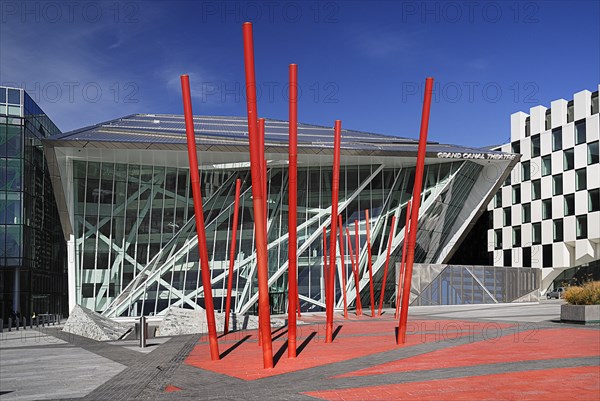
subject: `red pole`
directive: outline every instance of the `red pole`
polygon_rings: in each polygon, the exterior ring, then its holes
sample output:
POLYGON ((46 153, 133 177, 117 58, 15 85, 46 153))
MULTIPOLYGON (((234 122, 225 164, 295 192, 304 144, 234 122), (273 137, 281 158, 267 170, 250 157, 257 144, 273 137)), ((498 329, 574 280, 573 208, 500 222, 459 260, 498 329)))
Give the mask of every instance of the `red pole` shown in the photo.
POLYGON ((327 240, 326 227, 323 227, 323 263, 324 261, 323 268, 324 281, 325 289, 325 295, 327 299, 328 289, 328 271, 327 250, 327 240))
POLYGON ((410 220, 411 200, 409 200, 407 204, 406 213, 406 217, 404 237, 403 245, 401 262, 399 274, 397 291, 396 306, 395 319, 397 319, 400 307, 400 303, 402 291, 403 279, 405 273, 405 269, 406 251, 410 226, 410 220))
POLYGON ((244 54, 246 83, 246 92, 250 154, 252 185, 253 206, 255 222, 257 263, 258 285, 258 303, 260 330, 262 338, 263 360, 264 368, 273 368, 272 342, 271 337, 270 314, 268 278, 268 264, 267 241, 265 226, 264 194, 260 167, 264 159, 260 159, 262 152, 258 147, 259 135, 257 121, 256 84, 255 80, 252 24, 247 22, 243 24, 244 54))
POLYGON ((342 290, 343 298, 344 314, 344 318, 347 319, 348 317, 347 305, 346 282, 346 272, 344 252, 344 232, 341 214, 338 219, 340 234, 339 241, 342 272, 342 290))
POLYGON ((356 299, 356 310, 355 312, 357 316, 360 314, 361 305, 359 289, 359 283, 357 263, 355 260, 355 258, 352 247, 352 243, 348 227, 346 227, 346 236, 348 240, 348 248, 350 256, 353 274, 355 283, 356 299))
POLYGON ((406 262, 406 272, 404 277, 404 281, 397 342, 399 344, 404 344, 406 340, 406 330, 410 292, 414 259, 414 251, 416 243, 416 238, 422 186, 428 129, 433 83, 433 78, 427 77, 426 81, 419 141, 416 167, 415 174, 415 180, 412 199, 413 203, 411 213, 411 217, 406 262))
POLYGON ((396 219, 395 214, 392 218, 390 231, 386 256, 383 278, 380 297, 379 303, 378 316, 381 316, 384 297, 386 281, 388 272, 390 254, 391 252, 392 243, 394 235, 396 219))
POLYGON ((371 305, 372 317, 375 317, 375 308, 374 293, 374 289, 372 269, 372 256, 370 236, 370 224, 369 213, 368 209, 365 209, 366 229, 367 252, 368 260, 368 266, 370 289, 370 301, 371 305))
POLYGON ((238 217, 239 201, 241 186, 241 180, 238 178, 236 181, 236 188, 234 206, 233 226, 232 231, 230 251, 230 259, 228 277, 228 283, 226 301, 225 315, 224 330, 224 334, 228 333, 229 320, 231 305, 231 297, 233 278, 233 271, 235 260, 236 240, 238 221, 238 217))
POLYGON ((297 99, 297 64, 289 64, 289 165, 288 194, 289 198, 288 203, 288 229, 289 233, 288 246, 288 358, 296 358, 296 311, 299 311, 298 302, 297 261, 297 99))
POLYGON ((204 291, 205 309, 209 335, 209 345, 212 360, 220 360, 218 344, 211 283, 211 275, 208 260, 208 253, 206 243, 206 238, 200 182, 197 157, 192 106, 189 81, 189 75, 181 75, 180 80, 181 80, 187 143, 188 147, 188 153, 193 200, 200 260, 201 278, 204 291))
POLYGON ((341 134, 341 120, 335 120, 334 129, 334 150, 332 180, 332 195, 331 218, 329 273, 328 286, 330 295, 326 300, 326 343, 331 343, 333 340, 333 315, 335 292, 336 252, 337 232, 336 234, 338 209, 340 158, 341 134))
MULTIPOLYGON (((355 220, 355 258, 356 270, 357 280, 360 280, 359 276, 360 272, 359 268, 360 246, 359 228, 359 224, 358 220, 355 220)), ((357 294, 357 312, 360 317, 362 314, 362 304, 360 298, 360 289, 358 284, 356 288, 357 294)))

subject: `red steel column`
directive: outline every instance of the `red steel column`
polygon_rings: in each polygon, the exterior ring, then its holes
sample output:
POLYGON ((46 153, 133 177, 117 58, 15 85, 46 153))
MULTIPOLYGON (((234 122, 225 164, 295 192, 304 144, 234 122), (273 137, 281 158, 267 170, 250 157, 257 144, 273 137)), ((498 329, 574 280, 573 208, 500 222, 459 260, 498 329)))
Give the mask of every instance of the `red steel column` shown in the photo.
POLYGON ((238 221, 239 201, 241 186, 241 181, 238 177, 236 181, 236 188, 234 206, 233 226, 232 231, 230 251, 230 259, 228 275, 228 282, 226 302, 225 313, 224 334, 228 333, 231 304, 231 297, 233 277, 233 271, 235 260, 236 240, 238 221))
POLYGON ((408 238, 410 227, 410 220, 411 200, 407 201, 406 215, 405 230, 403 244, 401 263, 399 271, 399 275, 397 287, 396 310, 394 318, 397 319, 400 308, 401 295, 402 293, 403 279, 405 272, 405 267, 406 253, 408 238))
POLYGON ((372 254, 370 236, 370 224, 369 213, 368 209, 365 209, 366 229, 367 252, 368 262, 368 268, 370 288, 370 301, 371 305, 372 317, 375 317, 375 310, 374 291, 374 287, 372 269, 372 254))
POLYGON ((335 120, 334 129, 334 150, 332 180, 332 195, 331 218, 330 246, 329 269, 329 276, 328 283, 329 295, 326 299, 326 343, 331 343, 333 340, 333 315, 335 292, 335 287, 334 282, 337 263, 336 262, 337 223, 339 190, 340 152, 341 140, 341 120, 335 120))
POLYGON ((406 340, 406 335, 409 300, 415 249, 421 193, 425 159, 429 119, 433 84, 433 78, 427 77, 426 81, 419 141, 413 195, 412 199, 413 203, 411 213, 411 218, 407 251, 406 264, 406 270, 403 289, 397 343, 404 344, 406 340))
MULTIPOLYGON (((360 274, 359 264, 360 252, 360 245, 359 228, 359 224, 358 220, 355 220, 355 255, 356 271, 358 280, 360 280, 359 274, 360 274)), ((360 299, 360 289, 358 285, 356 289, 357 293, 357 297, 358 301, 357 306, 358 310, 357 311, 359 316, 363 315, 362 314, 362 305, 360 299)))
POLYGON ((289 150, 288 193, 288 229, 289 233, 288 244, 288 358, 296 358, 296 311, 299 311, 298 298, 297 265, 297 99, 297 64, 289 64, 289 150))
POLYGON ((246 92, 250 153, 253 205, 255 224, 258 283, 258 305, 263 354, 263 362, 264 368, 273 368, 272 342, 271 337, 270 314, 268 277, 268 263, 267 242, 265 226, 264 193, 260 166, 263 162, 261 158, 262 151, 258 148, 259 135, 257 123, 257 111, 256 88, 254 65, 254 56, 252 24, 247 22, 243 24, 244 54, 246 85, 246 92))
POLYGON ((390 254, 394 235, 396 219, 395 214, 392 218, 390 231, 387 250, 383 278, 380 297, 379 303, 378 316, 381 316, 384 297, 386 281, 388 272, 390 254))
POLYGON ((341 214, 338 218, 339 231, 340 235, 339 239, 340 253, 342 272, 342 292, 343 296, 344 318, 347 319, 348 317, 347 302, 346 285, 347 287, 346 278, 346 272, 344 250, 344 231, 342 221, 342 217, 341 214))
POLYGON ((361 306, 359 287, 358 271, 357 262, 356 262, 352 247, 352 243, 348 227, 346 227, 346 235, 348 239, 348 248, 350 256, 353 275, 354 276, 355 286, 356 308, 355 312, 357 316, 360 314, 361 306))
POLYGON ((197 155, 192 107, 189 80, 189 75, 183 75, 179 78, 181 80, 186 130, 186 134, 192 191, 200 260, 201 278, 204 291, 205 307, 209 336, 209 345, 212 360, 220 360, 217 335, 211 284, 211 275, 208 260, 208 253, 206 245, 206 238, 200 182, 198 167, 197 155))
POLYGON ((323 271, 325 290, 325 295, 327 298, 328 290, 328 272, 327 249, 327 236, 326 231, 327 231, 326 227, 323 227, 323 271))

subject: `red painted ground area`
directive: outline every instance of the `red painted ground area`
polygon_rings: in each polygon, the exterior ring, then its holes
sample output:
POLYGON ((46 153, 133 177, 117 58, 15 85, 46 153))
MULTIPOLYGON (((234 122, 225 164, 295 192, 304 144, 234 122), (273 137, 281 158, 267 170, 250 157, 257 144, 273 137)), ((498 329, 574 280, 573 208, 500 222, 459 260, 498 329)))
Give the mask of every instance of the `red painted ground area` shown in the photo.
MULTIPOLYGON (((257 345, 256 331, 232 333, 220 339, 220 353, 228 352, 220 361, 211 361, 207 343, 199 343, 184 362, 189 365, 247 380, 252 380, 347 360, 372 354, 389 351, 401 347, 396 344, 395 337, 396 321, 391 319, 363 317, 360 321, 352 321, 340 320, 335 322, 334 328, 342 326, 333 343, 329 344, 324 343, 325 326, 322 324, 299 326, 297 344, 299 348, 306 343, 296 359, 287 359, 287 333, 280 331, 274 334, 274 338, 282 335, 273 342, 273 352, 275 356, 280 355, 273 369, 263 369, 262 348, 257 345)), ((487 324, 450 320, 424 320, 420 321, 411 321, 407 331, 407 342, 403 347, 429 342, 441 341, 480 332, 487 324)), ((501 325, 507 328, 511 325, 501 325)))
POLYGON ((600 333, 596 330, 571 328, 519 331, 518 326, 496 331, 500 333, 505 332, 503 337, 496 338, 491 329, 487 328, 488 340, 451 347, 428 353, 396 361, 341 375, 335 377, 346 377, 371 375, 420 370, 426 370, 508 362, 570 358, 596 356, 600 356, 600 333))
POLYGON ((311 396, 327 400, 337 400, 352 401, 357 400, 398 400, 403 399, 420 400, 518 400, 545 401, 559 399, 586 400, 598 400, 600 396, 600 366, 591 367, 563 368, 466 377, 462 378, 367 387, 304 393, 311 396))
POLYGON ((183 390, 182 389, 176 386, 172 385, 167 385, 164 390, 164 392, 168 393, 175 392, 183 390))

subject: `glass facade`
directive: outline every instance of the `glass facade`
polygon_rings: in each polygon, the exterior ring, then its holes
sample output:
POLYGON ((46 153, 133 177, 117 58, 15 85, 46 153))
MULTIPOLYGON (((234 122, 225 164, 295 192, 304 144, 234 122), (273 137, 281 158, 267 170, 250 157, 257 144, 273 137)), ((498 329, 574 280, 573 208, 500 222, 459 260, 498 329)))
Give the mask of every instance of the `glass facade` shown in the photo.
POLYGON ((536 290, 541 283, 541 270, 533 268, 521 268, 486 266, 455 266, 443 266, 443 270, 422 290, 418 294, 412 305, 475 304, 512 302, 536 290))
MULTIPOLYGON (((203 293, 199 273, 198 250, 188 172, 184 169, 89 161, 74 161, 73 166, 77 279, 77 302, 86 307, 112 315, 158 314, 170 305, 183 306, 203 305, 203 293)), ((254 257, 254 226, 249 171, 245 169, 215 169, 202 172, 201 180, 215 304, 219 309, 225 293, 233 211, 235 179, 240 177, 242 185, 239 213, 240 224, 237 238, 233 304, 239 312, 254 311, 257 293, 254 257)), ((339 214, 354 240, 356 220, 359 228, 361 273, 367 273, 365 209, 369 209, 374 269, 378 273, 385 257, 385 245, 393 214, 398 217, 396 252, 393 256, 399 260, 407 202, 411 196, 415 169, 384 168, 380 165, 350 166, 341 166, 339 214)), ((322 227, 330 228, 331 166, 317 166, 298 169, 298 270, 302 310, 320 310, 323 304, 322 281, 323 262, 322 227)), ((435 260, 440 254, 465 200, 482 168, 476 163, 459 161, 426 166, 422 205, 425 213, 419 233, 415 259, 419 263, 435 260)), ((284 294, 287 287, 287 220, 287 168, 268 168, 269 220, 268 224, 270 289, 273 312, 285 312, 284 294)), ((350 258, 346 255, 346 273, 351 274, 350 258)))
POLYGON ((32 313, 67 313, 66 288, 66 245, 64 241, 42 143, 43 138, 61 133, 58 129, 26 92, 20 89, 0 87, 0 300, 1 306, 0 315, 6 318, 16 312, 23 316, 28 316, 32 313))

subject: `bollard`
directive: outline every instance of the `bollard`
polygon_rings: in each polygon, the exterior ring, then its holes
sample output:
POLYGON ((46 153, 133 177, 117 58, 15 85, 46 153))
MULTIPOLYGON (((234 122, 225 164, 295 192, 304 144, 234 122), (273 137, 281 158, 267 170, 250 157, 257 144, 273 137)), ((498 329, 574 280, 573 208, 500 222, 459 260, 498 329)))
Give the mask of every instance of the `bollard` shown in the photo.
POLYGON ((36 316, 35 320, 36 322, 36 328, 39 328, 39 316, 36 316))
POLYGON ((59 326, 61 323, 61 315, 59 314, 57 314, 58 324, 59 326))
POLYGON ((4 324, 3 317, 0 317, 0 333, 3 333, 4 328, 4 324))
POLYGON ((12 319, 10 316, 8 319, 8 332, 11 332, 12 328, 12 319))
POLYGON ((146 347, 147 333, 147 326, 146 317, 141 315, 140 320, 139 326, 140 328, 139 332, 140 342, 140 348, 144 348, 146 347))
POLYGON ((15 325, 16 331, 19 331, 19 327, 20 321, 19 317, 15 317, 15 325))
POLYGON ((23 330, 25 330, 27 325, 26 322, 26 318, 24 315, 22 318, 22 324, 23 330))
POLYGON ((33 329, 33 317, 30 317, 29 324, 30 322, 30 329, 33 329))

